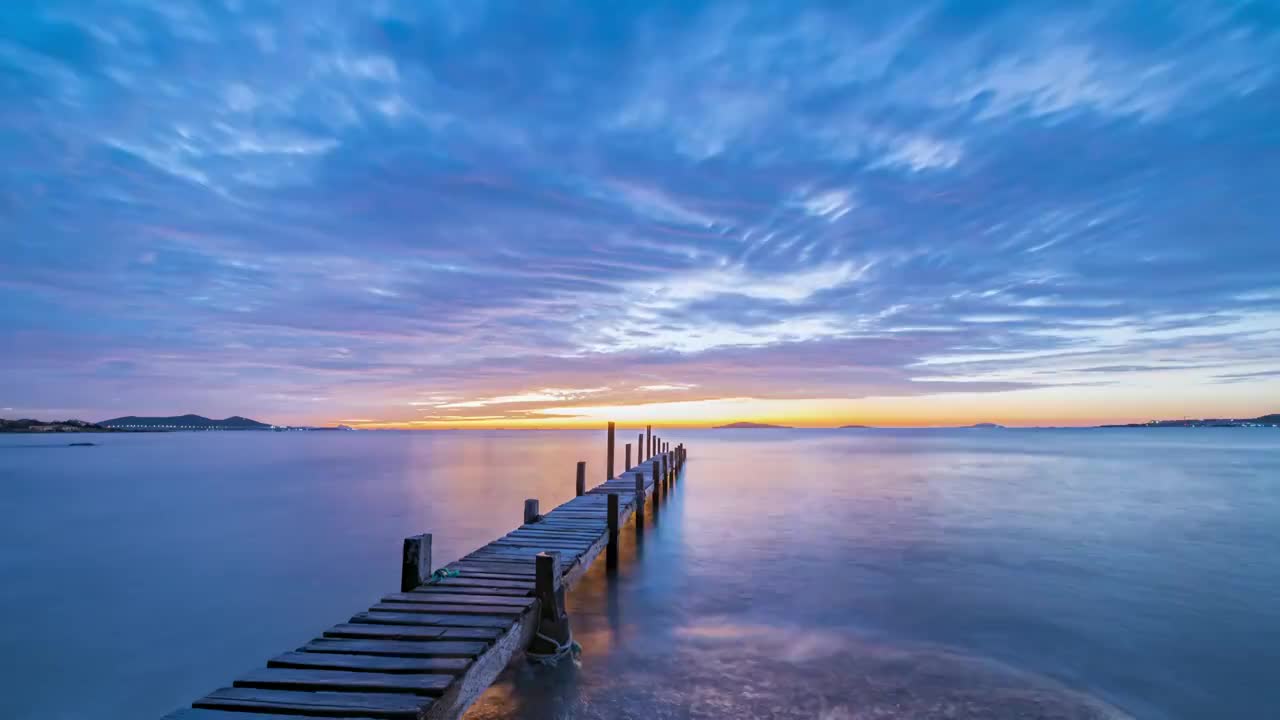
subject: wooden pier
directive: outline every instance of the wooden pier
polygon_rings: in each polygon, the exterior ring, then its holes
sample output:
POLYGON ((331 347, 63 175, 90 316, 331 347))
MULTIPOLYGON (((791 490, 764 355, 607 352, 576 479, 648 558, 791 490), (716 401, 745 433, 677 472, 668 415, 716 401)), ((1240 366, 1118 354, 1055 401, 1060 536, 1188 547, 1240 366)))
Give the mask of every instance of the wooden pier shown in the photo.
MULTIPOLYGON (((683 445, 672 446, 647 430, 637 440, 635 465, 614 474, 615 447, 614 424, 610 422, 605 466, 609 480, 589 490, 585 486, 586 462, 577 463, 575 498, 542 515, 536 499, 525 500, 524 525, 438 570, 431 567, 431 534, 405 539, 400 592, 386 595, 376 604, 297 649, 271 658, 264 668, 249 673, 195 701, 191 707, 168 714, 163 720, 282 720, 282 716, 414 720, 457 718, 482 694, 508 664, 519 658, 563 654, 570 645, 562 595, 603 551, 610 566, 616 565, 619 528, 635 515, 642 524, 646 503, 664 503, 687 458, 683 445)), ((631 446, 628 442, 625 464, 630 465, 631 446)))

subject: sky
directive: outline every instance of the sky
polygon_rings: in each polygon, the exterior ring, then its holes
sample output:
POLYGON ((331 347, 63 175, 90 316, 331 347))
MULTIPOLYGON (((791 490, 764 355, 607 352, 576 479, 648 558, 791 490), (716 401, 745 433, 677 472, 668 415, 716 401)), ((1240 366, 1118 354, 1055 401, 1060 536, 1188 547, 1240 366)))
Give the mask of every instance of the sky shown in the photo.
POLYGON ((802 425, 1084 424, 1184 417, 1251 417, 1280 409, 1280 2, 756 2, 175 2, 43 0, 0 4, 0 417, 104 419, 121 415, 243 415, 274 423, 428 428, 597 426, 604 421, 692 426, 746 420, 802 425))

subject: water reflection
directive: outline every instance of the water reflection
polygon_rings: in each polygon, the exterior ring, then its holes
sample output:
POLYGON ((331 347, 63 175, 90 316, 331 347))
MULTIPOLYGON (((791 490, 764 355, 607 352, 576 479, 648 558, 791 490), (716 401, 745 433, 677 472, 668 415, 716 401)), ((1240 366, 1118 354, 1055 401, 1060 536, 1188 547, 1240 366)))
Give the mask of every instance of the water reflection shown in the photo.
MULTIPOLYGON (((1011 719, 1088 720, 1129 717, 1116 709, 1045 678, 938 648, 876 642, 846 627, 815 627, 800 623, 781 607, 768 625, 733 616, 689 614, 687 605, 667 603, 668 595, 658 590, 664 572, 678 568, 645 565, 644 542, 664 544, 672 539, 659 537, 650 513, 646 532, 623 533, 616 574, 594 567, 569 596, 569 609, 582 653, 579 659, 553 668, 522 665, 509 669, 466 715, 469 720, 509 718, 615 718, 619 717, 696 718, 820 718, 829 720, 930 717, 1011 719)), ((759 582, 775 581, 765 574, 759 582)))

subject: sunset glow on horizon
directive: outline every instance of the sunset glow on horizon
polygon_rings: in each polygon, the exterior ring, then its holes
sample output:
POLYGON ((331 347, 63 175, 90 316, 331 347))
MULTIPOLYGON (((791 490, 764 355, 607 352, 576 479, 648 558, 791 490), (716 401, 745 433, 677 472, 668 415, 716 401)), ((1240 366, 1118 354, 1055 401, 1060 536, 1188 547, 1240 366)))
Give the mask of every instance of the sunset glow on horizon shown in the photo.
POLYGON ((1232 6, 1106 1, 1085 7, 949 2, 911 8, 705 3, 541 6, 397 2, 83 6, 59 1, 15 5, 0 33, 5 98, 0 252, 0 417, 102 420, 124 415, 240 415, 279 425, 348 425, 370 428, 566 428, 618 423, 697 428, 743 421, 799 426, 1090 425, 1188 417, 1249 418, 1280 411, 1280 227, 1273 195, 1280 182, 1274 127, 1280 33, 1273 18, 1232 6))

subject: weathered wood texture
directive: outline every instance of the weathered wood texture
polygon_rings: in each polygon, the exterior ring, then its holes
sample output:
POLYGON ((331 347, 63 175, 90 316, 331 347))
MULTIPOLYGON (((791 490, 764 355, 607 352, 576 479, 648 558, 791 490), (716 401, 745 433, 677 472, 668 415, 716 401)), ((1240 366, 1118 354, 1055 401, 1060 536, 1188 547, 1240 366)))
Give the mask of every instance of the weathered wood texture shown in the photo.
MULTIPOLYGON (((255 720, 293 716, 391 720, 457 718, 532 641, 541 615, 556 610, 542 605, 563 602, 563 589, 571 586, 606 548, 615 563, 619 527, 644 508, 645 496, 658 493, 666 469, 680 469, 684 448, 677 446, 678 453, 653 454, 661 442, 649 428, 638 437, 636 464, 588 491, 585 487, 585 461, 577 464, 575 498, 539 516, 537 500, 526 501, 523 526, 445 566, 444 577, 432 577, 431 534, 405 539, 400 592, 386 595, 376 604, 297 649, 269 659, 265 668, 245 674, 230 687, 222 688, 167 716, 165 720, 255 720), (557 553, 555 563, 545 553, 557 553)), ((607 467, 612 471, 613 453, 611 423, 607 467)))

